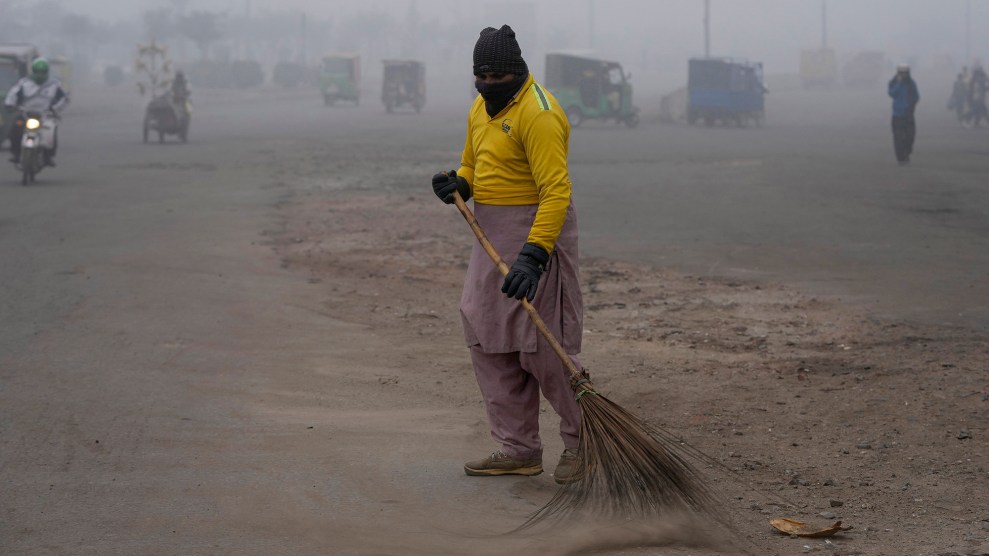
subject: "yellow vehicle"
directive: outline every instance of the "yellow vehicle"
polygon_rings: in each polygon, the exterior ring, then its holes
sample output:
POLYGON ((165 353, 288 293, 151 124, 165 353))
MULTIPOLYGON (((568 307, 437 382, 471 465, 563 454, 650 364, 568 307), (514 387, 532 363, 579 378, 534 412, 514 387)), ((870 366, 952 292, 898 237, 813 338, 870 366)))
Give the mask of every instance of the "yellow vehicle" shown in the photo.
POLYGON ((826 48, 806 49, 801 52, 800 65, 800 75, 804 88, 809 89, 819 88, 824 89, 831 88, 836 84, 838 76, 838 68, 836 55, 833 49, 826 48))
POLYGON ((846 87, 855 88, 866 88, 873 87, 880 83, 886 68, 886 59, 884 53, 877 51, 863 51, 857 53, 843 65, 843 82, 846 87))
POLYGON ((72 76, 72 67, 70 62, 65 57, 57 56, 49 60, 51 74, 55 77, 60 80, 63 88, 67 93, 71 92, 72 76))

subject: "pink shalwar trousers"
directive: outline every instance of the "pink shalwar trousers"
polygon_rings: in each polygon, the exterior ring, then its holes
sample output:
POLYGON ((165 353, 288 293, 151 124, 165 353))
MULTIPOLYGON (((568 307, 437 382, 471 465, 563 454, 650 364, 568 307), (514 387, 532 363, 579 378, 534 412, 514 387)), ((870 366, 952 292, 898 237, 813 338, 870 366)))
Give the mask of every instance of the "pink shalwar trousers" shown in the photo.
MULTIPOLYGON (((524 459, 542 459, 542 444, 539 433, 540 390, 561 418, 560 432, 565 448, 576 449, 579 441, 580 410, 569 382, 569 372, 549 346, 542 342, 537 353, 518 352, 489 354, 480 350, 479 346, 473 346, 470 351, 476 378, 484 399, 492 437, 501 444, 501 451, 513 457, 524 459)), ((572 357, 578 369, 582 368, 576 357, 572 357)))
MULTIPOLYGON (((570 373, 543 337, 538 333, 518 300, 507 298, 500 289, 504 279, 479 243, 475 241, 460 304, 466 342, 469 347, 477 381, 484 399, 492 436, 500 444, 503 452, 516 458, 542 458, 542 445, 539 434, 540 391, 561 418, 560 433, 566 448, 577 448, 579 435, 580 411, 570 384, 570 373)), ((563 228, 540 280, 533 305, 579 369, 583 368, 576 357, 580 350, 583 311, 577 262, 577 236, 576 213, 572 204, 568 210, 563 228)), ((491 242, 510 267, 526 240, 538 206, 495 206, 475 203, 475 216, 491 242)))

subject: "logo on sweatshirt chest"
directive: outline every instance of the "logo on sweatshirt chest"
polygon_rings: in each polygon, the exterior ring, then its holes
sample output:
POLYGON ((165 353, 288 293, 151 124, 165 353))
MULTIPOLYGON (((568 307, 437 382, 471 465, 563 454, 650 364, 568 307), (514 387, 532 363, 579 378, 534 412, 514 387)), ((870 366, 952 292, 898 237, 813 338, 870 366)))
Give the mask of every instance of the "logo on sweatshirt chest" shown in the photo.
POLYGON ((501 123, 501 129, 508 137, 512 137, 512 127, 513 123, 511 119, 505 118, 501 123))

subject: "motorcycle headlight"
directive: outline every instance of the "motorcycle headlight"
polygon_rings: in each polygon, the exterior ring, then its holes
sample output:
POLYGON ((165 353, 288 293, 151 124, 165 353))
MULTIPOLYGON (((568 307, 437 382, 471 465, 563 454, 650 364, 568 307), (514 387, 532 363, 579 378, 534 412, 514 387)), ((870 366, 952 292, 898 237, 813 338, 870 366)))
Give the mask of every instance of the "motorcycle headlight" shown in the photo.
POLYGON ((39 128, 41 124, 40 120, 33 118, 27 118, 25 125, 26 129, 30 130, 34 130, 39 128))

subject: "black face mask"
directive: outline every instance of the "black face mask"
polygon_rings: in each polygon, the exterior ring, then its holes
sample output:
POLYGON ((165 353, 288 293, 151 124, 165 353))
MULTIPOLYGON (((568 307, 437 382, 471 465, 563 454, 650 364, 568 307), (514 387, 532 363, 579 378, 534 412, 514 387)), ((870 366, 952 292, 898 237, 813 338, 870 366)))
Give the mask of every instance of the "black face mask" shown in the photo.
POLYGON ((514 76, 513 80, 500 83, 487 83, 475 82, 475 86, 485 101, 486 112, 492 117, 496 115, 504 109, 515 95, 528 77, 528 74, 514 76))

